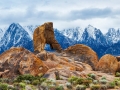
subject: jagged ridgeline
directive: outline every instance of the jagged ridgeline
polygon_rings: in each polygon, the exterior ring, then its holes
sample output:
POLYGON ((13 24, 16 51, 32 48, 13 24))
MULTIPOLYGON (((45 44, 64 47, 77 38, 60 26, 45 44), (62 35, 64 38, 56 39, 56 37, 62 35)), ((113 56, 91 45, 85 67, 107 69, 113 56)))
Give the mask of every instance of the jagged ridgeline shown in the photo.
MULTIPOLYGON (((84 30, 79 27, 74 28, 70 28, 62 30, 54 29, 55 37, 56 39, 63 49, 65 49, 70 46, 76 44, 84 44, 91 47, 94 51, 96 51, 99 57, 103 56, 105 54, 119 55, 120 53, 120 47, 119 49, 120 41, 120 30, 115 30, 114 28, 110 28, 106 34, 103 34, 100 29, 94 28, 93 26, 89 25, 84 29, 84 30)), ((31 51, 33 51, 33 33, 35 29, 38 25, 34 26, 33 25, 27 26, 21 26, 20 24, 16 23, 12 23, 8 28, 4 30, 0 29, 0 53, 2 53, 7 50, 11 48, 12 47, 17 47, 21 46, 31 51)), ((51 50, 49 46, 50 45, 46 45, 45 49, 49 51, 51 51, 51 50)))

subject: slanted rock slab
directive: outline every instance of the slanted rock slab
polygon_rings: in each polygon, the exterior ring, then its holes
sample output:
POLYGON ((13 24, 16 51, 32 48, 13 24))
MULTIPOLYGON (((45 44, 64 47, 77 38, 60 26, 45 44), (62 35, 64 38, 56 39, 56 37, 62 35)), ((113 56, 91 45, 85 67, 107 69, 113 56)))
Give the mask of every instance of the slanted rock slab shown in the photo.
POLYGON ((32 53, 29 51, 21 47, 17 47, 19 48, 12 48, 8 50, 0 55, 0 72, 4 72, 1 75, 1 77, 7 77, 7 78, 16 76, 22 74, 30 74, 35 76, 39 74, 39 73, 43 73, 43 74, 47 72, 48 69, 47 66, 45 66, 43 62, 32 53), (7 72, 5 71, 8 70, 7 72))

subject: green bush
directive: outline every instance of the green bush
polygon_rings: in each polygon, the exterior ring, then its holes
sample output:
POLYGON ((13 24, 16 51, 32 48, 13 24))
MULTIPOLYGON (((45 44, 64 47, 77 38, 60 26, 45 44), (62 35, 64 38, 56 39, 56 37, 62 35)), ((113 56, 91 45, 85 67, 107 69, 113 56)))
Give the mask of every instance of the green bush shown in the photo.
POLYGON ((45 81, 46 81, 46 78, 39 78, 39 82, 40 84, 45 81))
POLYGON ((100 90, 107 90, 107 85, 101 85, 100 88, 100 90))
POLYGON ((100 89, 100 85, 98 84, 91 84, 90 86, 90 90, 99 90, 100 89))
POLYGON ((18 82, 22 82, 24 80, 29 80, 30 82, 35 79, 35 77, 29 74, 24 74, 26 75, 20 75, 13 81, 18 82))
POLYGON ((16 90, 14 86, 10 85, 8 85, 8 90, 16 90))
POLYGON ((9 79, 7 78, 0 78, 0 82, 5 83, 9 83, 9 79))
POLYGON ((83 78, 79 78, 76 80, 76 84, 83 84, 84 80, 83 78))
POLYGON ((79 78, 77 77, 73 76, 68 79, 68 80, 71 84, 75 83, 75 81, 79 78))
POLYGON ((41 88, 42 86, 43 90, 47 88, 48 86, 46 82, 42 82, 44 83, 41 83, 41 88))
POLYGON ((96 75, 92 73, 87 75, 93 79, 96 79, 96 75))
POLYGON ((83 80, 83 84, 87 86, 88 87, 90 86, 88 85, 92 83, 92 78, 89 77, 83 80))
POLYGON ((22 80, 22 82, 26 84, 30 84, 31 82, 28 80, 22 80))
POLYGON ((76 90, 86 90, 86 86, 84 85, 77 85, 76 88, 76 90))
POLYGON ((98 84, 98 80, 93 80, 93 84, 98 84))
POLYGON ((115 82, 109 82, 108 84, 108 88, 112 89, 115 88, 116 85, 115 82))
POLYGON ((69 89, 72 89, 72 87, 71 83, 67 82, 69 83, 66 83, 66 87, 69 89))
POLYGON ((40 84, 39 80, 33 80, 32 83, 33 85, 37 85, 40 84))
POLYGON ((8 84, 4 83, 0 83, 0 90, 7 90, 8 88, 8 84))
POLYGON ((45 82, 47 85, 48 86, 53 84, 52 80, 46 80, 45 82))
POLYGON ((25 83, 21 82, 19 83, 14 83, 15 90, 16 88, 17 90, 20 89, 24 90, 26 85, 25 83))
POLYGON ((120 73, 118 72, 116 72, 115 76, 118 77, 120 77, 120 73))
POLYGON ((106 77, 103 76, 101 79, 102 80, 106 80, 106 77))
POLYGON ((60 85, 56 87, 56 90, 64 90, 64 89, 63 85, 60 85))
POLYGON ((26 84, 21 82, 19 84, 20 88, 25 89, 26 84))
POLYGON ((106 79, 102 79, 98 81, 102 84, 106 84, 107 82, 107 80, 106 79))
POLYGON ((120 88, 120 81, 118 81, 116 82, 117 86, 119 86, 120 88))
POLYGON ((49 85, 48 89, 49 87, 49 90, 55 90, 56 89, 56 85, 49 85))

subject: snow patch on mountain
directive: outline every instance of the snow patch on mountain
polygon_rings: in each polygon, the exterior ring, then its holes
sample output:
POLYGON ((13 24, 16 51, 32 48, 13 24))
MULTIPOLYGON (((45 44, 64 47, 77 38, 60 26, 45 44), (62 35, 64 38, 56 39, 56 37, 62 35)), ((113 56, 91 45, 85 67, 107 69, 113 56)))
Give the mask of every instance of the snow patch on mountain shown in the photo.
POLYGON ((23 28, 27 31, 31 38, 32 40, 33 38, 33 34, 34 30, 39 26, 37 25, 33 26, 35 25, 29 25, 27 26, 23 26, 23 28))
POLYGON ((87 28, 86 26, 87 33, 88 31, 89 37, 90 37, 94 39, 96 39, 95 32, 95 28, 92 26, 90 25, 89 24, 87 28))
POLYGON ((120 42, 120 29, 116 30, 114 28, 110 28, 106 34, 105 33, 106 40, 107 38, 108 43, 114 44, 118 42, 119 40, 120 42))
POLYGON ((78 27, 74 28, 71 28, 60 30, 61 33, 67 37, 73 40, 77 41, 81 40, 81 39, 83 32, 82 28, 78 27))
POLYGON ((0 41, 3 36, 4 34, 4 32, 1 28, 0 31, 0 41))
POLYGON ((0 53, 4 52, 6 50, 10 49, 12 47, 20 47, 20 46, 32 51, 33 49, 33 45, 32 40, 29 35, 23 28, 22 26, 21 26, 17 23, 12 23, 5 32, 4 36, 1 38, 0 45, 0 51, 1 49, 0 53))

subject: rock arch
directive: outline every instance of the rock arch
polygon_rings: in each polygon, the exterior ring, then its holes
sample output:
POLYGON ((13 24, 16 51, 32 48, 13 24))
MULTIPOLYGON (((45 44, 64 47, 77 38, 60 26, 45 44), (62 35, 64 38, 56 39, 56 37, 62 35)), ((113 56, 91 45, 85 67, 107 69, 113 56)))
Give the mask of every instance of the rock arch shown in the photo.
POLYGON ((61 46, 59 44, 55 39, 54 33, 53 24, 52 22, 47 22, 42 25, 36 28, 33 35, 34 50, 35 51, 39 51, 40 52, 44 50, 45 44, 50 44, 51 49, 56 49, 54 50, 61 51, 62 50, 61 46))

